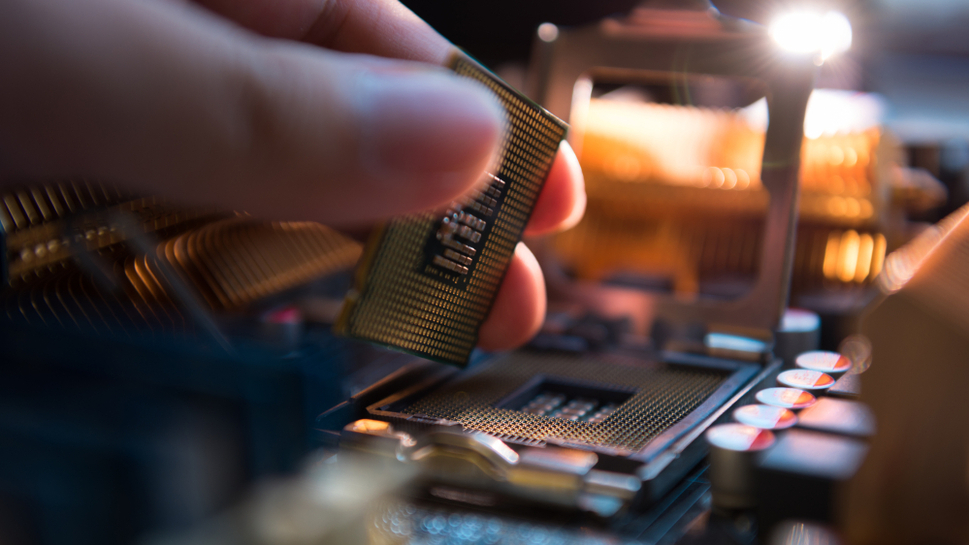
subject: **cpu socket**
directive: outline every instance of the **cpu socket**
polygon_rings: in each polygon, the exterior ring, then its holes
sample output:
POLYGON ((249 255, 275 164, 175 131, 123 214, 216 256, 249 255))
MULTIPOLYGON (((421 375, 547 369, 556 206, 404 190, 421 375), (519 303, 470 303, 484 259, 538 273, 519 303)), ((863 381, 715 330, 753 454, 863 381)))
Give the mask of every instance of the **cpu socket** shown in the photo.
POLYGON ((514 446, 533 447, 557 446, 597 453, 601 465, 621 465, 642 480, 640 500, 649 502, 657 499, 704 457, 704 448, 696 441, 709 424, 746 391, 762 367, 756 364, 678 353, 642 353, 634 352, 582 353, 522 350, 498 356, 463 372, 422 381, 367 407, 369 417, 391 422, 396 429, 417 435, 433 426, 459 427, 466 433, 484 432, 514 446))

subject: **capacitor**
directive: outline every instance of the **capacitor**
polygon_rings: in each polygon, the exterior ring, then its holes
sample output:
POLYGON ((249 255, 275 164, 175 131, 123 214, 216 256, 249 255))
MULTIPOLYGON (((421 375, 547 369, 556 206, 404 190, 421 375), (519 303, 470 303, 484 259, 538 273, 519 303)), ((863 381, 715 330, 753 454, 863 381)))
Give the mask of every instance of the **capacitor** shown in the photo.
POLYGON ((840 374, 849 371, 852 366, 852 361, 848 358, 837 352, 823 351, 818 350, 801 353, 795 359, 795 365, 800 368, 831 374, 840 374))
POLYGON ((769 405, 786 408, 794 410, 803 409, 810 406, 816 402, 815 396, 804 390, 796 388, 778 387, 767 388, 757 392, 756 399, 760 402, 769 405))
POLYGON ((807 351, 816 350, 819 346, 821 321, 819 315, 809 310, 789 308, 784 313, 779 328, 775 331, 773 352, 775 356, 782 359, 786 368, 794 367, 796 356, 807 351))
POLYGON ((762 404, 752 404, 740 407, 733 412, 733 418, 739 423, 762 429, 773 430, 778 430, 790 428, 797 423, 798 419, 794 412, 787 408, 762 404))
POLYGON ((835 382, 833 377, 823 372, 805 369, 793 369, 781 372, 777 378, 777 382, 782 386, 811 391, 823 391, 832 386, 835 382))
POLYGON ((710 467, 709 472, 713 505, 718 508, 729 510, 752 508, 756 503, 753 478, 756 455, 774 444, 775 436, 771 431, 737 423, 728 423, 712 427, 704 434, 710 449, 709 457, 710 467))

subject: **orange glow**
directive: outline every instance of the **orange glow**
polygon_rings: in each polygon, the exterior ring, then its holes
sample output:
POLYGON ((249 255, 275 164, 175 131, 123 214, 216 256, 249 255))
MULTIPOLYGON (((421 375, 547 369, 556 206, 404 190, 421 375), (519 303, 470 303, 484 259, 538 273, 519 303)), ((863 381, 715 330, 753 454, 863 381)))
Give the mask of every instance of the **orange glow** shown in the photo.
POLYGON ((392 431, 391 425, 385 422, 368 419, 361 419, 347 425, 344 429, 360 433, 368 433, 372 434, 389 433, 392 431))
POLYGON ((831 280, 838 280, 845 283, 854 282, 861 283, 876 276, 881 268, 885 253, 886 241, 883 235, 860 234, 854 230, 848 230, 844 232, 833 231, 829 234, 825 249, 822 271, 825 278, 831 280))
POLYGON ((844 180, 841 176, 837 175, 832 175, 829 182, 829 186, 831 191, 836 194, 842 194, 846 188, 846 184, 844 180))
MULTIPOLYGON (((585 218, 575 228, 556 237, 554 245, 559 256, 579 278, 599 280, 619 271, 652 275, 670 282, 676 294, 697 294, 699 275, 723 270, 747 276, 757 269, 760 232, 747 226, 745 218, 756 218, 766 210, 769 200, 760 178, 766 121, 752 120, 747 108, 732 110, 643 102, 639 94, 619 94, 587 99, 575 124, 589 201, 585 218), (738 225, 708 225, 706 217, 693 216, 715 208, 727 216, 738 215, 738 225)), ((872 168, 884 137, 879 129, 852 126, 843 130, 826 130, 802 141, 799 210, 802 226, 812 234, 798 242, 798 252, 804 253, 797 275, 802 286, 833 283, 866 284, 883 269, 886 243, 874 221, 890 203, 871 196, 883 193, 883 169, 872 168)))
POLYGON ((838 232, 833 232, 829 234, 826 246, 823 264, 823 274, 825 278, 834 280, 836 277, 838 262, 840 243, 840 236, 838 232))
POLYGON ((861 212, 861 207, 860 203, 857 199, 851 198, 845 199, 846 209, 846 214, 848 217, 855 218, 859 217, 861 212))
MULTIPOLYGON (((581 162, 591 185, 613 181, 673 185, 726 190, 760 190, 760 170, 764 139, 764 130, 752 125, 740 112, 652 103, 631 102, 598 98, 590 100, 580 122, 585 125, 582 146, 581 162), (596 180, 597 171, 606 174, 610 179, 596 180)), ((869 190, 868 159, 880 140, 879 130, 871 129, 860 132, 828 134, 803 140, 801 175, 803 192, 834 196, 864 196, 869 190)), ((863 210, 857 215, 837 201, 819 210, 814 214, 867 218, 863 210)))
POLYGON ((831 146, 829 153, 829 163, 833 166, 838 166, 842 164, 845 157, 845 153, 841 147, 837 146, 831 146))
POLYGON ((724 184, 725 180, 725 176, 723 172, 719 169, 714 166, 707 170, 711 173, 711 186, 717 188, 721 188, 724 184))
POLYGON ((591 173, 601 171, 619 181, 730 189, 756 188, 755 179, 760 173, 761 153, 764 143, 764 132, 751 128, 743 117, 736 112, 648 103, 636 103, 591 99, 584 117, 585 128, 580 159, 584 170, 591 173))
POLYGON ((747 189, 750 183, 750 178, 748 174, 745 170, 741 169, 734 169, 738 180, 737 185, 737 189, 747 189))
POLYGON ((627 182, 634 181, 640 177, 642 169, 640 162, 637 158, 631 155, 620 155, 614 159, 612 168, 613 173, 619 180, 627 182))
POLYGON ((873 261, 871 267, 870 278, 875 278, 882 270, 886 252, 886 238, 881 234, 877 234, 874 239, 873 261))
POLYGON ((868 234, 864 234, 860 236, 858 260, 858 265, 855 272, 854 281, 861 283, 867 278, 871 268, 874 246, 874 242, 872 236, 868 234))
POLYGON ((846 206, 845 199, 836 196, 829 199, 826 208, 829 214, 836 217, 844 217, 846 214, 846 206))
POLYGON ((860 238, 857 232, 853 230, 848 230, 842 235, 839 257, 838 278, 844 282, 849 282, 854 279, 859 257, 860 238))
POLYGON ((844 163, 846 167, 854 167, 858 160, 858 154, 854 148, 848 147, 845 151, 845 163, 844 163))

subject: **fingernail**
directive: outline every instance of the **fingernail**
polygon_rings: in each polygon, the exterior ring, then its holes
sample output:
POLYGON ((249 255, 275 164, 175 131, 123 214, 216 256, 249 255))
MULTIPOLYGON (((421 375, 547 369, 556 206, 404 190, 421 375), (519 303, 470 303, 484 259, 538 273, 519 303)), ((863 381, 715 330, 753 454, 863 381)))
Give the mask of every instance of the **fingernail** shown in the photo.
POLYGON ((381 176, 397 174, 439 176, 454 180, 456 174, 475 175, 492 155, 497 144, 504 113, 498 102, 488 90, 476 82, 459 78, 449 73, 436 71, 390 72, 369 71, 361 75, 356 99, 362 124, 361 159, 370 171, 381 176))

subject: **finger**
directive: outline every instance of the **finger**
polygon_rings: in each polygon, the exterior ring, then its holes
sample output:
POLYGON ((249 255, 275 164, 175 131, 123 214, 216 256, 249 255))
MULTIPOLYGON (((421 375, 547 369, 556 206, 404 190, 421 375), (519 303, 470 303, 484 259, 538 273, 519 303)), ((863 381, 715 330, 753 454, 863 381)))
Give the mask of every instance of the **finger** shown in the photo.
POLYGON ((201 4, 215 12, 263 35, 302 41, 342 51, 361 53, 440 64, 446 60, 452 45, 407 8, 394 0, 196 0, 201 4))
MULTIPOLYGON (((448 42, 413 13, 395 0, 356 1, 352 0, 332 0, 321 2, 311 0, 197 0, 216 12, 264 35, 293 39, 302 39, 315 44, 347 51, 363 52, 382 56, 420 60, 437 64, 441 64, 451 47, 448 42)), ((582 173, 571 147, 564 141, 526 231, 529 236, 541 235, 569 228, 580 220, 585 209, 586 198, 582 173)))
POLYGON ((541 269, 533 254, 523 243, 519 243, 488 317, 482 325, 479 335, 479 347, 488 351, 504 350, 517 347, 527 342, 537 333, 545 316, 546 304, 546 291, 541 269))
POLYGON ((532 215, 526 228, 525 235, 532 236, 546 234, 567 229, 575 225, 582 218, 586 205, 585 183, 582 171, 576 156, 568 142, 563 141, 553 163, 542 190, 536 202, 532 215))
POLYGON ((475 183, 496 149, 502 114, 497 101, 482 86, 423 65, 344 55, 294 43, 263 39, 221 23, 194 6, 120 0, 12 0, 0 21, 0 71, 11 84, 0 86, 0 162, 6 170, 34 176, 83 175, 127 182, 147 193, 165 195, 188 202, 220 204, 270 218, 314 220, 334 224, 360 223, 435 206, 457 197, 475 183))

